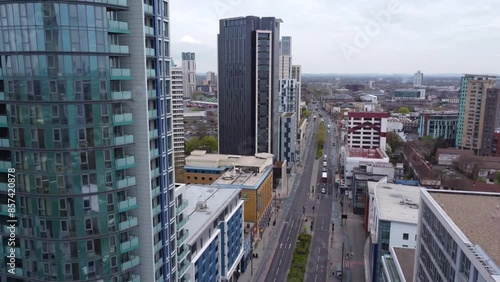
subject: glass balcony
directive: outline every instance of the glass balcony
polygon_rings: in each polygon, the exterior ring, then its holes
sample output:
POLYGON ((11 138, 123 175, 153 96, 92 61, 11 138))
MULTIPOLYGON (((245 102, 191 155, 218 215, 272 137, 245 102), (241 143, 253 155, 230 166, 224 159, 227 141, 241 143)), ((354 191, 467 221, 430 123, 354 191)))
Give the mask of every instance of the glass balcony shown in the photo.
POLYGON ((0 206, 0 214, 4 215, 8 215, 9 213, 8 209, 8 205, 7 204, 3 204, 1 205, 0 206))
POLYGON ((121 136, 115 137, 115 145, 119 145, 130 144, 134 142, 134 140, 133 135, 123 135, 125 136, 121 136))
POLYGON ((5 100, 5 93, 4 92, 0 92, 0 100, 5 100))
POLYGON ((154 119, 158 117, 157 112, 157 110, 150 110, 148 114, 150 119, 154 119))
POLYGON ((160 250, 163 246, 162 241, 159 241, 154 247, 154 252, 156 252, 160 250))
POLYGON ((112 20, 108 20, 108 30, 109 32, 118 33, 128 33, 129 31, 128 23, 126 22, 116 21, 112 20))
POLYGON ((152 129, 154 130, 149 131, 149 137, 150 139, 158 137, 158 130, 156 129, 152 129))
POLYGON ((129 216, 129 220, 124 221, 119 223, 119 230, 122 231, 123 231, 130 228, 134 227, 138 225, 138 221, 137 217, 129 216))
POLYGON ((177 230, 180 230, 185 226, 189 219, 188 216, 185 216, 182 221, 180 221, 177 225, 177 230))
POLYGON ((128 199, 123 201, 120 201, 118 204, 118 210, 119 212, 123 212, 131 210, 137 208, 137 199, 134 197, 128 197, 128 199))
POLYGON ((163 267, 164 262, 163 264, 163 259, 159 259, 155 264, 155 270, 158 270, 162 265, 163 267))
POLYGON ((153 158, 155 158, 159 156, 159 149, 153 149, 155 150, 151 150, 150 152, 150 156, 151 160, 153 158))
POLYGON ((156 215, 161 212, 162 208, 161 210, 161 205, 157 205, 153 210, 153 215, 156 215))
MULTIPOLYGON (((105 2, 111 5, 121 6, 126 7, 128 7, 128 0, 105 0, 105 2)), ((96 2, 104 2, 101 0, 97 1, 95 0, 93 1, 96 2)))
POLYGON ((187 271, 190 265, 188 262, 182 262, 184 263, 180 263, 178 269, 179 277, 182 277, 187 271))
POLYGON ((0 147, 10 147, 10 143, 9 139, 0 139, 0 147))
POLYGON ((111 76, 110 74, 112 80, 127 80, 131 79, 131 76, 130 69, 111 68, 110 71, 111 76))
POLYGON ((138 265, 139 263, 139 257, 137 256, 131 255, 130 258, 130 260, 122 263, 121 268, 122 266, 122 271, 128 270, 129 269, 133 267, 138 265))
POLYGON ((0 115, 0 126, 8 126, 7 120, 7 116, 3 115, 0 115))
POLYGON ((21 258, 21 252, 20 248, 16 247, 5 246, 4 249, 5 254, 9 254, 11 253, 10 249, 13 248, 16 256, 16 258, 21 258))
POLYGON ((0 191, 2 191, 6 192, 8 189, 8 183, 0 183, 0 191))
POLYGON ((139 242, 138 237, 134 236, 131 236, 128 241, 127 241, 120 243, 120 249, 122 253, 128 252, 132 250, 137 248, 139 246, 139 242))
POLYGON ((124 179, 120 180, 117 181, 117 188, 120 189, 136 185, 136 181, 135 177, 132 177, 130 176, 124 179))
POLYGON ((140 276, 135 274, 132 274, 130 279, 126 280, 126 282, 140 282, 141 280, 140 281, 140 276))
POLYGON ((179 262, 182 262, 185 257, 186 257, 189 252, 189 249, 186 245, 186 248, 185 246, 182 252, 177 254, 177 258, 179 262))
POLYGON ((189 235, 189 231, 188 230, 184 230, 184 234, 180 237, 177 240, 177 245, 179 245, 179 246, 183 244, 187 239, 189 235))
POLYGON ((188 201, 186 200, 184 200, 176 209, 176 215, 178 215, 183 212, 188 205, 188 201))
POLYGON ((155 35, 154 33, 154 29, 153 27, 145 26, 144 27, 144 32, 147 36, 148 35, 154 36, 155 35))
POLYGON ((12 168, 12 164, 11 161, 0 161, 0 169, 7 169, 12 168))
POLYGON ((151 98, 155 98, 157 97, 156 90, 148 90, 147 93, 148 93, 148 97, 151 98))
POLYGON ((132 95, 131 91, 120 91, 116 92, 111 92, 111 96, 112 100, 128 100, 132 99, 132 95))
POLYGON ((152 169, 151 172, 151 177, 156 177, 160 175, 160 168, 154 168, 156 169, 152 169))
POLYGON ((147 4, 143 4, 144 8, 144 12, 146 13, 153 14, 153 6, 147 4))
POLYGON ((162 226, 161 222, 157 224, 154 228, 154 234, 156 234, 162 230, 162 226))
POLYGON ((23 269, 19 267, 16 267, 15 270, 15 274, 18 276, 23 276, 23 269))
POLYGON ((155 196, 161 193, 161 189, 159 186, 157 187, 156 188, 152 190, 152 196, 155 196))
POLYGON ((126 169, 135 166, 135 160, 134 156, 125 156, 125 157, 117 159, 115 159, 115 165, 116 169, 126 169))
POLYGON ((132 113, 124 113, 120 114, 114 114, 113 117, 113 121, 114 125, 122 125, 131 124, 133 121, 133 117, 132 113))
POLYGON ((3 234, 10 234, 12 230, 13 231, 15 232, 15 234, 19 234, 19 228, 17 227, 13 230, 8 228, 8 227, 7 223, 6 226, 5 224, 3 228, 2 231, 3 229, 3 234))
POLYGON ((153 48, 145 48, 145 55, 148 56, 154 57, 155 55, 155 49, 153 48))
POLYGON ((129 52, 129 46, 123 45, 110 45, 110 51, 111 53, 115 53, 128 54, 129 52))
POLYGON ((146 73, 148 77, 156 77, 156 70, 154 69, 146 69, 146 73))

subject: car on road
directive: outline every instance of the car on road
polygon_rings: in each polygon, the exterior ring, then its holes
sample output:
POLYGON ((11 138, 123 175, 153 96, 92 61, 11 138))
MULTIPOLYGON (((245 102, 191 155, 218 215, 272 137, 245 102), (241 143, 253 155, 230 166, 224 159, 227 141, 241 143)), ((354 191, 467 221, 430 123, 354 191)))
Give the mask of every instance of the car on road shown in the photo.
POLYGON ((326 172, 326 167, 323 167, 323 172, 326 172))
POLYGON ((323 163, 324 168, 325 167, 327 166, 327 162, 325 160, 323 163))
POLYGON ((326 188, 324 187, 321 188, 321 193, 324 194, 326 194, 326 188))
POLYGON ((324 157, 325 161, 327 159, 327 155, 325 153, 324 157))

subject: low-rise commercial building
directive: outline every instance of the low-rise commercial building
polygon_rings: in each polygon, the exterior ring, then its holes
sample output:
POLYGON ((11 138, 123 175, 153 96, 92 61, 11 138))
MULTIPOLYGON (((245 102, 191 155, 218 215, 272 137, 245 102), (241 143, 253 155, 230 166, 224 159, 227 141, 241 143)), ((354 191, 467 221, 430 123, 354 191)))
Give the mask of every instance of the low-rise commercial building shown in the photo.
POLYGON ((344 183, 347 187, 351 187, 354 170, 354 168, 359 167, 361 162, 380 163, 389 163, 389 158, 385 152, 379 148, 371 149, 355 148, 345 147, 346 151, 345 150, 344 173, 344 183))
POLYGON ((420 207, 414 277, 414 281, 418 282, 429 281, 479 281, 496 282, 500 281, 500 244, 498 244, 498 238, 500 231, 499 217, 500 193, 484 193, 449 191, 422 189, 420 197, 420 207))
POLYGON ((390 254, 382 255, 383 277, 383 281, 388 282, 412 282, 414 273, 415 252, 415 248, 410 248, 390 247, 390 254))
POLYGON ((369 207, 367 215, 367 224, 369 235, 370 246, 369 253, 369 263, 368 267, 373 281, 381 281, 383 275, 382 258, 390 252, 390 247, 415 248, 417 244, 417 226, 419 213, 420 195, 420 188, 413 186, 409 186, 385 183, 384 179, 378 182, 368 182, 369 194, 369 207))
POLYGON ((445 139, 451 144, 454 144, 457 134, 458 112, 423 112, 420 116, 419 120, 418 135, 422 138, 426 136, 430 136, 434 139, 440 138, 445 139))
POLYGON ((360 162, 358 167, 354 168, 353 172, 352 185, 352 205, 354 214, 365 214, 365 208, 367 200, 368 188, 368 181, 376 182, 386 177, 388 182, 393 182, 395 171, 394 166, 390 163, 380 163, 364 162, 360 162))
MULTIPOLYGON (((190 252, 190 262, 189 269, 191 281, 236 281, 244 251, 244 243, 243 202, 240 189, 219 189, 209 186, 189 185, 184 193, 189 204, 185 212, 190 217, 184 228, 190 232, 186 242, 189 247, 186 251, 190 252)), ((186 254, 182 252, 178 254, 178 259, 186 254)))
POLYGON ((259 237, 264 228, 267 226, 271 216, 272 210, 273 176, 273 154, 261 153, 254 157, 250 156, 242 156, 234 163, 234 167, 226 172, 211 185, 215 188, 237 188, 241 189, 242 197, 244 201, 244 222, 253 222, 257 224, 252 232, 253 236, 258 235, 259 237))
POLYGON ((185 182, 189 184, 211 184, 217 180, 222 174, 234 166, 234 163, 242 156, 217 154, 209 154, 203 150, 196 150, 191 152, 191 153, 185 160, 184 174, 185 182))
POLYGON ((397 89, 392 92, 392 101, 407 100, 424 100, 425 98, 425 89, 397 89))

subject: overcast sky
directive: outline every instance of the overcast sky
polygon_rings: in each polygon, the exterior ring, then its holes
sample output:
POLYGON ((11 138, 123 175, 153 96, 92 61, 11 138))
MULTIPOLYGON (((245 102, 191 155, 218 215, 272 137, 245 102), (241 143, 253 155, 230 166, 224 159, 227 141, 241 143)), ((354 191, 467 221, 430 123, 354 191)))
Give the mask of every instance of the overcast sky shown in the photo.
POLYGON ((435 73, 477 73, 500 74, 500 0, 467 1, 463 0, 422 0, 418 1, 404 0, 311 0, 170 0, 171 37, 171 51, 176 63, 180 65, 181 52, 196 52, 197 73, 209 71, 217 71, 217 35, 219 31, 219 19, 251 15, 260 17, 273 16, 282 19, 281 36, 292 36, 292 63, 302 65, 303 73, 413 73, 418 70, 428 74, 435 73))

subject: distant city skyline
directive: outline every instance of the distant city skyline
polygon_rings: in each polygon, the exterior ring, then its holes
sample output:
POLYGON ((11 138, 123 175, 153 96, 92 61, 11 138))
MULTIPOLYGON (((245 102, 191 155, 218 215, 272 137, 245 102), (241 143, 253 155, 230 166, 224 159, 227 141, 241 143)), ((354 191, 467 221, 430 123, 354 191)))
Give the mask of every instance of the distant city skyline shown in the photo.
POLYGON ((217 36, 219 19, 252 15, 261 17, 272 16, 283 19, 281 36, 292 36, 294 43, 293 53, 294 63, 302 65, 304 74, 342 73, 347 74, 412 74, 420 69, 425 75, 440 74, 459 74, 468 73, 499 74, 500 55, 495 49, 500 41, 500 35, 496 32, 500 27, 500 18, 496 17, 495 11, 500 10, 500 2, 492 0, 484 0, 480 4, 466 1, 444 0, 437 2, 426 0, 416 3, 404 0, 365 0, 354 2, 333 2, 325 0, 312 0, 307 2, 296 0, 277 0, 269 3, 262 1, 222 0, 206 1, 172 1, 171 23, 178 28, 172 30, 172 55, 178 62, 182 52, 195 52, 197 56, 197 68, 200 73, 217 70, 217 36))

